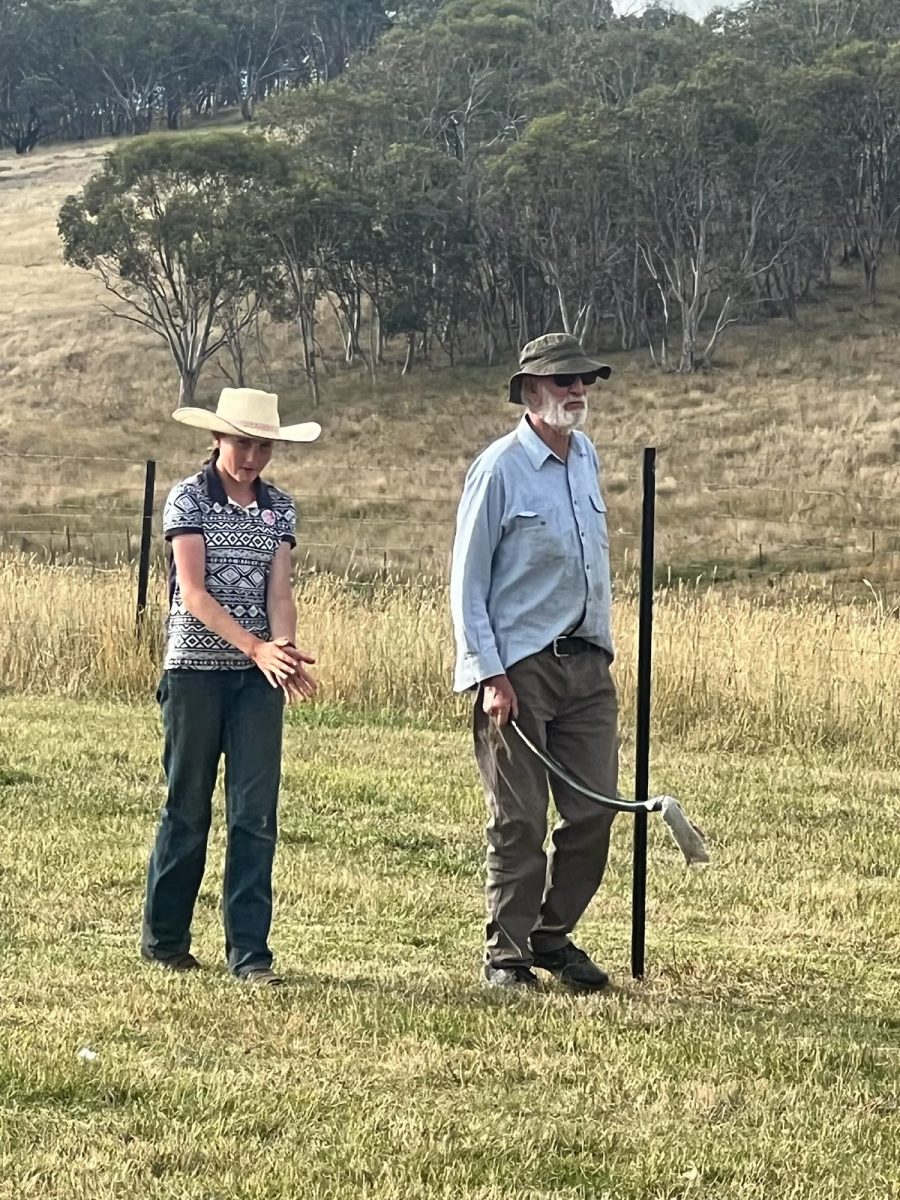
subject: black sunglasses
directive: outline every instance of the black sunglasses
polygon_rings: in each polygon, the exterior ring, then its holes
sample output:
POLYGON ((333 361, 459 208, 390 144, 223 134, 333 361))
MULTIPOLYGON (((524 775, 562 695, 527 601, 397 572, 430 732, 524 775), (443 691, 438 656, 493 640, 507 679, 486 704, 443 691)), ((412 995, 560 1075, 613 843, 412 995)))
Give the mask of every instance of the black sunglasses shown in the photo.
POLYGON ((561 388, 567 389, 572 387, 579 378, 584 386, 591 386, 596 382, 599 372, 593 370, 593 372, 570 374, 556 374, 551 377, 555 385, 561 388))

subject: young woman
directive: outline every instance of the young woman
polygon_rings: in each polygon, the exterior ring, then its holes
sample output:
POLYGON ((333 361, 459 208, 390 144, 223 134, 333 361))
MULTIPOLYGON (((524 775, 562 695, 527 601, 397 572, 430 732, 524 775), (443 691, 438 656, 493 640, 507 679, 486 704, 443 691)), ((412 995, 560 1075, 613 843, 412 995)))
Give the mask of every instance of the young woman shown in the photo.
POLYGON ((214 432, 216 449, 202 470, 173 487, 164 510, 164 533, 171 550, 166 658, 158 694, 165 732, 164 766, 169 787, 149 865, 142 934, 142 957, 165 968, 184 972, 200 966, 190 951, 192 914, 204 871, 212 801, 220 757, 224 756, 227 835, 223 908, 228 967, 236 976, 256 984, 277 985, 284 981, 273 972, 268 939, 272 910, 272 872, 276 839, 284 704, 313 695, 316 683, 304 667, 316 660, 295 646, 296 614, 291 588, 291 551, 295 544, 295 508, 290 496, 260 479, 277 442, 310 442, 321 434, 317 423, 280 426, 276 395, 245 388, 223 389, 215 412, 185 407, 172 414, 181 423, 214 432))

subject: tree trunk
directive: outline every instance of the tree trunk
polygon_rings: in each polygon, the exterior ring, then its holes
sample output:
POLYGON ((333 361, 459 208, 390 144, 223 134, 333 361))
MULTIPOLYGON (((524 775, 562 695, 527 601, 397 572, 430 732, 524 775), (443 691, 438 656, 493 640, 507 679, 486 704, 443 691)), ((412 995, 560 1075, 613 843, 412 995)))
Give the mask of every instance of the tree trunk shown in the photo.
POLYGON ((415 359, 415 354, 417 335, 417 331, 410 331, 407 335, 407 348, 405 360, 401 374, 404 376, 410 373, 415 359))
POLYGON ((380 312, 376 303, 370 299, 370 318, 369 327, 371 372, 374 379, 377 367, 383 365, 383 344, 381 334, 381 327, 380 312))
POLYGON ((681 311, 681 320, 682 332, 680 360, 678 370, 682 373, 693 373, 697 368, 696 355, 696 346, 698 330, 697 311, 697 294, 693 295, 689 301, 684 294, 684 286, 682 282, 679 299, 681 311))
POLYGON ((573 331, 566 302, 561 287, 557 284, 556 289, 557 301, 561 320, 564 332, 570 335, 573 331))
POLYGON ((361 345, 362 309, 362 291, 357 283, 352 292, 347 296, 341 291, 335 291, 333 299, 331 294, 327 294, 328 301, 336 320, 343 344, 345 361, 348 366, 353 364, 358 356, 368 367, 367 356, 361 345))
POLYGON ((16 155, 22 155, 30 153, 37 143, 41 134, 41 122, 36 109, 33 105, 29 111, 27 121, 20 122, 12 140, 16 155))
POLYGON ((693 373, 696 368, 695 347, 696 335, 689 321, 682 329, 682 341, 681 356, 679 366, 679 373, 693 373))
POLYGON ((202 363, 182 367, 180 371, 180 381, 178 407, 190 407, 194 405, 197 385, 202 367, 202 363))
POLYGON ((823 235, 820 246, 820 280, 823 285, 827 286, 831 284, 832 276, 832 242, 830 232, 823 235))
POLYGON ((630 295, 626 292, 624 297, 619 289, 616 290, 616 300, 617 322, 620 329, 621 348, 626 351, 634 349, 638 339, 639 317, 641 311, 640 248, 636 237, 634 244, 630 295))
POLYGON ((301 339, 304 367, 311 389, 315 406, 320 403, 320 395, 315 348, 315 315, 305 308, 299 313, 298 323, 301 335, 301 339))
POLYGON ((863 264, 865 279, 865 300, 867 304, 876 305, 878 301, 877 284, 878 260, 877 255, 863 252, 861 256, 863 260, 863 264))
POLYGON ((235 327, 230 330, 226 338, 226 345, 233 369, 232 382, 233 386, 240 387, 246 386, 245 377, 245 366, 243 336, 243 330, 235 327))
POLYGON ((733 300, 731 296, 727 296, 717 319, 714 330, 706 346, 702 359, 702 367, 711 367, 713 358, 725 329, 734 322, 731 313, 733 305, 733 300))
POLYGON ((358 353, 361 353, 362 314, 363 308, 363 295, 362 288, 357 278, 354 288, 354 298, 352 320, 352 328, 354 345, 358 353))
POLYGON ((492 366, 498 347, 498 341, 491 314, 488 300, 483 297, 481 305, 481 326, 483 343, 483 357, 486 365, 492 366))

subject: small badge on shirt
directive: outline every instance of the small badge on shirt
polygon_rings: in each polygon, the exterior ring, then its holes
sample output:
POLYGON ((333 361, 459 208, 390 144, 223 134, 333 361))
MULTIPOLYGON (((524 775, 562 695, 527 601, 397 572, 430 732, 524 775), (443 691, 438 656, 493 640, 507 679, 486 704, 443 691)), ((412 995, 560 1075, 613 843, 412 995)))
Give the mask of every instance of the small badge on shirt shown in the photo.
POLYGON ((268 526, 273 527, 276 522, 276 517, 274 512, 270 509, 266 509, 261 511, 261 519, 268 526))

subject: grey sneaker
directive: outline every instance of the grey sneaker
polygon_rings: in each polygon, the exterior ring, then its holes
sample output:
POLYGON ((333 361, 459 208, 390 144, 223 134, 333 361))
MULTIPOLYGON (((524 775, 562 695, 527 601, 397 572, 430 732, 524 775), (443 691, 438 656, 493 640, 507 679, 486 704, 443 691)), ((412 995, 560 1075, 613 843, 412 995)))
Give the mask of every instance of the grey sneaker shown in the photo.
POLYGON ((256 986, 271 987, 279 987, 285 984, 285 980, 270 968, 252 968, 239 974, 238 978, 243 981, 256 986))
POLYGON ((564 987, 575 993, 597 992, 606 989, 610 982, 608 974, 596 965, 583 950, 570 943, 560 949, 544 952, 534 950, 533 965, 554 975, 564 987))
POLYGON ((527 966, 499 967, 486 964, 483 971, 483 985, 490 988, 500 988, 511 991, 541 991, 541 983, 531 970, 527 966))

